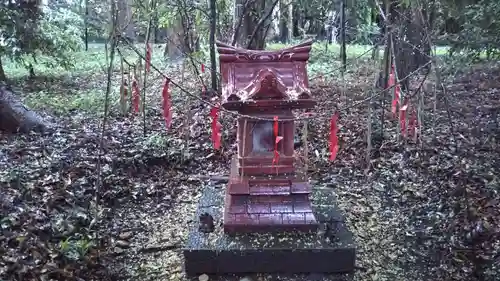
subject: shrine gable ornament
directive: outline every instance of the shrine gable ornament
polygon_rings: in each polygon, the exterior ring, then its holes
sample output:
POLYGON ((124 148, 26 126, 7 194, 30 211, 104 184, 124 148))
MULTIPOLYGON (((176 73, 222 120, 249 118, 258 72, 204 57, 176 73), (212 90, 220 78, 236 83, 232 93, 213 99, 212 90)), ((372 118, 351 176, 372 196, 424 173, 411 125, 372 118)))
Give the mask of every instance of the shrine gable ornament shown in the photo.
POLYGON ((241 106, 254 107, 272 107, 292 109, 301 109, 313 107, 316 103, 311 98, 308 82, 306 66, 312 46, 312 41, 308 41, 296 46, 278 51, 260 51, 240 49, 217 41, 217 49, 219 53, 222 78, 222 106, 229 110, 239 110, 241 106))

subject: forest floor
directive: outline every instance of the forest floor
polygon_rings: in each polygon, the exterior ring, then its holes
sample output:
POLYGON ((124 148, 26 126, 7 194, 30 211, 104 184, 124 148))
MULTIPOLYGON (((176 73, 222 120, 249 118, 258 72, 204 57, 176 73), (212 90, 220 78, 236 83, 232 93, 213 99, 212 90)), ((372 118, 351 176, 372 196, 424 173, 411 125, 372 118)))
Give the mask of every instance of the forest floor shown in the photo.
MULTIPOLYGON (((222 116, 223 134, 222 151, 214 152, 210 139, 209 108, 173 88, 174 112, 172 129, 166 132, 161 111, 161 77, 154 74, 148 80, 146 132, 144 137, 142 116, 121 115, 118 102, 119 72, 115 72, 111 109, 103 139, 102 180, 96 201, 98 147, 100 142, 105 76, 101 55, 87 55, 86 67, 77 72, 46 76, 33 80, 19 79, 14 82, 14 89, 26 103, 40 112, 56 126, 55 131, 44 135, 0 135, 0 280, 185 280, 181 250, 203 186, 221 183, 200 179, 199 175, 228 176, 229 158, 235 153, 234 117, 228 114, 222 116)), ((390 96, 386 99, 384 135, 374 133, 373 146, 369 166, 366 160, 366 128, 368 103, 352 106, 369 95, 374 81, 374 63, 367 59, 352 59, 344 82, 337 77, 338 72, 326 73, 338 64, 333 57, 313 57, 312 92, 318 103, 317 112, 323 119, 308 121, 308 138, 310 178, 315 187, 330 188, 336 194, 348 226, 354 235, 357 249, 355 280, 495 280, 500 274, 500 119, 500 66, 492 63, 477 65, 445 76, 445 91, 438 89, 435 101, 432 83, 426 83, 424 94, 425 106, 421 142, 398 140, 397 121, 390 116, 390 96), (341 149, 335 162, 328 162, 329 119, 335 107, 343 108, 353 106, 341 111, 340 126, 341 149)), ((182 85, 199 95, 201 85, 187 73, 182 85)), ((176 80, 181 80, 177 66, 162 68, 176 80)), ((413 89, 419 85, 420 75, 412 84, 413 89)), ((373 124, 381 115, 379 106, 373 124)), ((269 280, 264 274, 258 280, 269 280)), ((418 103, 414 98, 409 105, 418 103)), ((152 62, 159 65, 161 59, 152 62)))

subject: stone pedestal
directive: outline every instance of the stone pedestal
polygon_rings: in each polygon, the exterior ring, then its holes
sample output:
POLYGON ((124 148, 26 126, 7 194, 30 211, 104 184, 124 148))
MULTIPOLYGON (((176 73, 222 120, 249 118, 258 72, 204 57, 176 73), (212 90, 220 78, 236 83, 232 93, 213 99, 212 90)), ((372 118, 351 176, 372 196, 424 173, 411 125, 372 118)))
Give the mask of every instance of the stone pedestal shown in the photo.
POLYGON ((186 247, 183 251, 185 262, 185 270, 188 275, 209 274, 239 274, 257 273, 290 274, 298 273, 317 274, 347 273, 354 271, 355 251, 351 234, 344 225, 339 211, 334 204, 333 190, 314 190, 311 198, 313 211, 319 225, 319 229, 311 232, 288 232, 254 233, 230 235, 224 232, 222 219, 224 215, 224 189, 206 188, 200 200, 194 224, 189 234, 186 247), (206 213, 214 218, 215 230, 211 233, 204 233, 199 231, 199 216, 206 213))

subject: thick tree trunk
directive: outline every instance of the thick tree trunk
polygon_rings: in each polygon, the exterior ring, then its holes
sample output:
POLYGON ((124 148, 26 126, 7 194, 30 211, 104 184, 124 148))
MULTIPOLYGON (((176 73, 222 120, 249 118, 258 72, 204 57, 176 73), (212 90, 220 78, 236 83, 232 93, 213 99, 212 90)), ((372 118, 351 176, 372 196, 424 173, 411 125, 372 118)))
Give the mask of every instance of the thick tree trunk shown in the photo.
POLYGON ((190 47, 187 43, 186 37, 182 22, 182 19, 178 18, 175 23, 175 25, 168 28, 167 31, 167 39, 164 56, 172 61, 177 61, 183 59, 185 55, 190 53, 190 47))
POLYGON ((122 36, 127 38, 135 43, 136 37, 135 28, 135 24, 133 20, 132 10, 133 0, 117 0, 118 16, 118 27, 120 32, 122 32, 122 36))
POLYGON ((85 9, 84 26, 84 35, 85 47, 85 51, 88 51, 89 36, 88 31, 88 27, 89 9, 89 5, 88 0, 85 0, 85 9))
POLYGON ((6 79, 6 74, 5 74, 2 61, 1 56, 0 57, 0 81, 5 81, 6 79))
POLYGON ((233 41, 238 46, 249 49, 260 50, 264 49, 267 35, 271 24, 271 16, 275 7, 277 6, 278 0, 271 1, 259 0, 248 2, 238 0, 235 1, 234 14, 235 23, 234 24, 234 36, 233 41))
POLYGON ((252 45, 248 46, 249 41, 256 28, 260 18, 265 11, 265 0, 258 0, 260 1, 255 1, 248 7, 246 12, 243 16, 243 20, 241 28, 240 36, 237 41, 239 46, 246 48, 253 49, 263 49, 265 44, 264 28, 260 28, 260 29, 256 31, 255 37, 252 41, 252 45))
MULTIPOLYGON (((394 51, 396 59, 395 63, 397 66, 397 73, 399 78, 405 77, 418 68, 418 60, 421 54, 420 49, 419 51, 420 45, 419 38, 420 36, 415 28, 412 10, 405 7, 393 5, 392 8, 392 13, 394 16, 395 25, 400 27, 399 31, 396 33, 394 43, 394 51)), ((401 82, 401 90, 406 93, 409 89, 410 79, 406 79, 401 82)))
POLYGON ((175 3, 179 6, 179 13, 176 17, 175 22, 171 27, 167 28, 167 43, 164 54, 166 58, 170 58, 172 60, 179 60, 190 54, 199 50, 199 37, 195 26, 193 12, 190 7, 191 2, 185 2, 178 0, 175 3))
POLYGON ((216 25, 217 19, 216 0, 211 0, 210 3, 210 33, 209 38, 210 50, 211 72, 211 82, 213 92, 218 90, 217 85, 217 73, 216 50, 215 43, 216 25))
POLYGON ((289 22, 292 17, 292 14, 291 14, 288 6, 292 4, 288 2, 291 0, 281 0, 280 3, 280 13, 279 38, 282 43, 286 43, 290 41, 291 37, 292 30, 290 29, 289 22))
POLYGON ((247 8, 247 2, 243 0, 236 0, 234 1, 233 12, 233 32, 231 45, 235 45, 239 43, 243 27, 243 16, 247 8))
POLYGON ((293 2, 292 0, 288 0, 288 10, 287 14, 288 14, 287 20, 288 38, 290 41, 293 37, 293 2))
POLYGON ((345 72, 346 70, 346 64, 347 66, 346 60, 347 56, 346 51, 346 12, 345 14, 346 6, 346 0, 343 0, 341 3, 340 19, 341 37, 341 43, 340 58, 342 62, 342 71, 345 72))
POLYGON ((16 96, 8 86, 0 84, 0 130, 11 132, 19 132, 26 133, 31 131, 42 132, 48 128, 49 124, 44 121, 42 117, 35 112, 26 107, 16 96))
POLYGON ((293 32, 292 36, 295 37, 302 37, 304 36, 304 32, 306 21, 305 17, 304 15, 308 12, 303 10, 298 9, 294 9, 292 18, 293 24, 293 32))
MULTIPOLYGON (((344 20, 346 21, 347 28, 350 27, 357 27, 359 23, 358 21, 359 21, 356 14, 355 1, 346 1, 345 3, 346 9, 346 16, 344 20)), ((350 28, 346 33, 346 39, 349 44, 356 40, 357 34, 358 33, 357 28, 350 28)))

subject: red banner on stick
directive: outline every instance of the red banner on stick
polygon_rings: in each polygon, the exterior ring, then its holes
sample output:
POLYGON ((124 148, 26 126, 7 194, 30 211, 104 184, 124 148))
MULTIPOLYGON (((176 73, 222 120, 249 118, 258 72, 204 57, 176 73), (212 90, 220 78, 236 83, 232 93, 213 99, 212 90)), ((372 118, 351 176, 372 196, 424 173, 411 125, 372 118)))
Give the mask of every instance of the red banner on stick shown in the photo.
POLYGON ((214 149, 218 150, 220 148, 221 138, 221 131, 220 133, 221 126, 218 122, 219 112, 219 105, 216 105, 211 109, 210 114, 212 121, 211 130, 212 128, 212 140, 214 145, 214 149))
POLYGON ((396 118, 397 108, 398 103, 399 105, 400 95, 400 86, 398 83, 395 87, 394 85, 396 84, 396 77, 394 69, 394 66, 391 67, 391 72, 389 78, 388 88, 390 88, 394 86, 394 95, 391 106, 391 111, 393 115, 394 118, 396 118))
POLYGON ((279 136, 279 127, 278 116, 274 116, 274 122, 273 126, 274 140, 275 138, 274 145, 274 150, 272 164, 273 166, 277 166, 279 161, 279 157, 280 157, 278 150, 278 146, 279 142, 283 139, 283 136, 279 136))
POLYGON ((337 122, 339 117, 339 113, 337 111, 332 117, 330 123, 330 155, 329 159, 330 161, 334 161, 338 152, 339 148, 338 141, 338 135, 337 137, 338 129, 337 122))
POLYGON ((389 75, 388 88, 392 87, 395 83, 394 67, 392 64, 390 73, 389 75))

